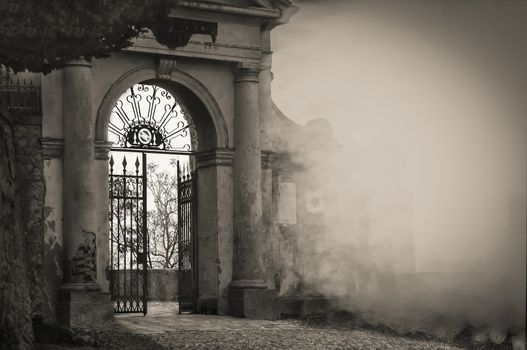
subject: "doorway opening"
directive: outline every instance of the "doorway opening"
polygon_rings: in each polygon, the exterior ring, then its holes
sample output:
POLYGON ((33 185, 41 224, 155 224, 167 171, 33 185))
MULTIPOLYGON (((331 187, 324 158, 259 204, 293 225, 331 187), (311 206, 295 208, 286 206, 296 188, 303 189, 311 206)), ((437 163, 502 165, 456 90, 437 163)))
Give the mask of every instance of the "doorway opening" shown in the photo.
POLYGON ((132 85, 117 101, 111 115, 108 127, 108 139, 112 144, 109 165, 109 223, 110 291, 115 313, 148 313, 148 301, 164 301, 177 302, 179 312, 195 312, 198 288, 197 281, 197 177, 195 155, 198 141, 191 115, 179 99, 166 89, 153 83, 146 82, 132 85))

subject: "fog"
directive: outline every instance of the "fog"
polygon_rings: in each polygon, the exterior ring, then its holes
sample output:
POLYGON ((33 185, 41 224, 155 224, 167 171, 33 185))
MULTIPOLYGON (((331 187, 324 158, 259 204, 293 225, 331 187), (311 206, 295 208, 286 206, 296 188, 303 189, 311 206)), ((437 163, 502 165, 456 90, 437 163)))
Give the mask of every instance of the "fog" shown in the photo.
MULTIPOLYGON (((467 325, 496 332, 517 332, 525 326, 527 103, 527 3, 522 1, 387 1, 357 0, 295 1, 300 10, 288 24, 273 30, 273 99, 288 117, 301 124, 320 118, 330 121, 339 147, 331 148, 331 140, 301 140, 296 151, 297 161, 305 165, 323 192, 326 223, 322 232, 299 237, 300 250, 309 255, 301 272, 303 278, 325 295, 340 300, 340 307, 362 312, 374 322, 413 326, 440 332, 449 327, 459 329, 467 325)), ((317 138, 316 127, 310 137, 317 138)))

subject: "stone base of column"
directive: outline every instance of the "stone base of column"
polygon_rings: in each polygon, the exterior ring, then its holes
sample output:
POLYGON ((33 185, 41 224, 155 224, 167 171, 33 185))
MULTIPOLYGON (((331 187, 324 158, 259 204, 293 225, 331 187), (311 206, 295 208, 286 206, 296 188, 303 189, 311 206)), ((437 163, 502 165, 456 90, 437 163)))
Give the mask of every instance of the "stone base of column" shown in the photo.
POLYGON ((98 325, 112 319, 114 314, 113 307, 109 293, 102 292, 96 284, 66 284, 60 287, 56 311, 57 313, 57 319, 59 323, 67 327, 84 327, 98 325))
POLYGON ((229 291, 229 314, 236 317, 248 318, 252 319, 275 320, 279 318, 280 314, 278 298, 278 292, 273 289, 249 289, 231 288, 229 291))

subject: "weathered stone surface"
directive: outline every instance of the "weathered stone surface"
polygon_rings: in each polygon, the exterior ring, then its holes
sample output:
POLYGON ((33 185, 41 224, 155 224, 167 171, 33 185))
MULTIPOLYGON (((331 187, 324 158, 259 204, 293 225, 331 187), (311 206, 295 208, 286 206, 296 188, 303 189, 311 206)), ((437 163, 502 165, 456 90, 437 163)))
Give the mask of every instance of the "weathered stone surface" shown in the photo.
POLYGON ((28 277, 28 263, 25 251, 24 230, 22 218, 21 201, 19 200, 20 193, 17 187, 17 168, 15 158, 15 147, 12 121, 4 110, 0 110, 0 242, 0 343, 2 349, 29 349, 32 341, 31 316, 28 277))
POLYGON ((113 308, 111 303, 109 294, 94 290, 74 290, 62 289, 59 293, 59 301, 57 304, 57 319, 59 323, 67 327, 83 327, 103 323, 113 318, 113 308))
POLYGON ((328 299, 322 298, 279 298, 279 305, 280 313, 282 317, 299 317, 313 315, 318 315, 328 313, 331 309, 330 303, 328 299))
POLYGON ((22 223, 21 228, 24 233, 25 249, 27 253, 27 266, 28 280, 32 287, 30 289, 31 311, 34 316, 42 314, 43 259, 44 227, 43 212, 45 192, 43 173, 42 151, 40 143, 41 131, 41 126, 38 122, 41 117, 37 116, 30 119, 31 123, 26 123, 28 118, 15 117, 14 138, 16 157, 17 176, 16 180, 19 191, 21 207, 22 223))
POLYGON ((279 311, 277 295, 278 295, 277 291, 272 289, 231 289, 229 294, 230 314, 237 317, 243 317, 253 319, 274 320, 279 318, 279 311))

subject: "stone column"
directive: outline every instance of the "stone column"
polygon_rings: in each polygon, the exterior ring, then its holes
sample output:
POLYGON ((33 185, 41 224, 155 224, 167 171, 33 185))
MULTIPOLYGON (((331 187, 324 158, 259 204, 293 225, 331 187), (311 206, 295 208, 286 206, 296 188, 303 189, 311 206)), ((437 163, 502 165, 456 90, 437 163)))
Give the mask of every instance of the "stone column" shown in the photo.
POLYGON ((71 61, 64 69, 63 82, 63 117, 64 139, 63 168, 63 199, 64 259, 63 284, 59 292, 59 301, 57 307, 57 316, 60 322, 68 326, 78 326, 101 321, 111 308, 109 299, 94 293, 100 290, 96 282, 97 276, 97 255, 95 209, 95 192, 98 188, 95 184, 94 141, 94 116, 92 112, 91 89, 91 64, 84 60, 71 61))
POLYGON ((261 165, 260 127, 259 116, 259 69, 240 67, 235 70, 235 103, 234 136, 235 153, 234 158, 234 259, 232 288, 266 288, 260 263, 261 257, 260 251, 262 239, 261 165))
POLYGON ((95 260, 95 249, 94 206, 95 202, 94 169, 94 123, 92 115, 91 96, 91 66, 89 62, 80 60, 69 63, 64 70, 63 83, 64 94, 63 107, 64 145, 63 167, 64 181, 64 255, 65 259, 64 282, 70 284, 94 284, 96 279, 95 260))
POLYGON ((264 277, 263 256, 264 231, 262 225, 261 158, 259 106, 259 79, 260 67, 249 67, 239 66, 235 71, 235 98, 234 143, 235 147, 234 162, 234 244, 232 282, 230 286, 229 301, 230 313, 236 316, 252 318, 277 318, 276 309, 272 303, 277 293, 273 290, 267 290, 264 277))

